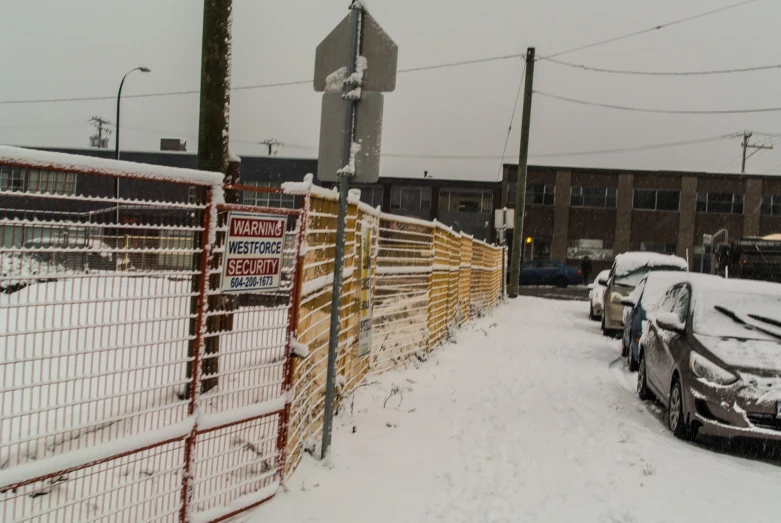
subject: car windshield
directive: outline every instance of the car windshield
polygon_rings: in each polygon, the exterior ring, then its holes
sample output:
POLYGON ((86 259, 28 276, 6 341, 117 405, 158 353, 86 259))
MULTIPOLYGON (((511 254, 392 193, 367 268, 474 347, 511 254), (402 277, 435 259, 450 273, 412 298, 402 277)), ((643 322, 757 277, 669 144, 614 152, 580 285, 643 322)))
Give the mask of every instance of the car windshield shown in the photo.
POLYGON ((623 274, 617 274, 615 280, 616 284, 621 286, 634 287, 638 284, 647 273, 651 271, 683 271, 682 267, 674 266, 661 266, 655 265, 651 266, 647 265, 643 265, 623 274))
POLYGON ((708 291, 697 294, 695 300, 695 310, 693 327, 695 333, 720 337, 747 339, 760 339, 777 340, 781 333, 781 296, 755 293, 746 293, 721 291, 717 292, 708 291))

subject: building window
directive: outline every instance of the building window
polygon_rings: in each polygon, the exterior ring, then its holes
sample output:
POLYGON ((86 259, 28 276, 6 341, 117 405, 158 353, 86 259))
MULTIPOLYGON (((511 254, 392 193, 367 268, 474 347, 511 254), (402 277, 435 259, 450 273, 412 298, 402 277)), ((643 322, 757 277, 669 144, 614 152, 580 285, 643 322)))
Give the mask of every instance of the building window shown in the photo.
POLYGON ((360 198, 361 201, 374 208, 382 206, 383 194, 383 186, 356 186, 361 191, 360 198))
POLYGON ((761 213, 764 215, 772 215, 781 216, 781 195, 766 195, 762 197, 761 213))
POLYGON ((593 260, 610 260, 614 258, 613 242, 607 240, 591 239, 580 239, 576 240, 570 240, 567 251, 567 259, 581 259, 587 256, 593 260))
POLYGON ((710 193, 698 192, 696 207, 697 212, 706 213, 743 214, 743 194, 721 193, 710 193))
MULTIPOLYGON (((256 206, 276 208, 295 208, 295 196, 286 194, 250 191, 245 190, 243 193, 243 204, 256 206)), ((266 188, 279 188, 280 184, 276 182, 247 182, 242 185, 266 188)))
POLYGON ((76 192, 76 173, 51 171, 31 169, 28 174, 28 191, 34 193, 44 193, 66 195, 74 195, 76 192))
POLYGON ((677 250, 677 243, 649 242, 635 242, 630 244, 630 251, 638 251, 653 252, 665 254, 676 254, 677 250))
POLYGON ((493 213, 493 192, 484 190, 452 189, 444 189, 440 191, 439 202, 439 211, 444 212, 476 213, 489 214, 493 213))
POLYGON ((616 208, 617 190, 614 188, 603 188, 593 187, 571 186, 571 206, 576 207, 616 208))
POLYGON ((641 210, 672 211, 679 211, 680 199, 680 192, 672 190, 660 190, 634 189, 633 208, 641 210))
POLYGON ((24 191, 25 175, 25 170, 14 167, 0 166, 0 190, 7 191, 24 191))
POLYGON ((391 190, 391 199, 390 204, 391 210, 414 211, 427 210, 431 209, 431 187, 401 186, 394 186, 391 190))
POLYGON ((555 186, 551 184, 527 184, 526 191, 526 204, 537 205, 554 205, 555 186))

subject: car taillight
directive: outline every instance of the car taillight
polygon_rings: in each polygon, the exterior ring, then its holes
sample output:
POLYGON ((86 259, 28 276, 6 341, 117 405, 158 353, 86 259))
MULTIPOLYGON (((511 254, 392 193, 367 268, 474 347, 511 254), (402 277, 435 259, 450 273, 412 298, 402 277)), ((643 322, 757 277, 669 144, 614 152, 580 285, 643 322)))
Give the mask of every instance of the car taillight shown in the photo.
POLYGON ((581 275, 582 274, 582 270, 579 269, 577 272, 578 275, 581 275))

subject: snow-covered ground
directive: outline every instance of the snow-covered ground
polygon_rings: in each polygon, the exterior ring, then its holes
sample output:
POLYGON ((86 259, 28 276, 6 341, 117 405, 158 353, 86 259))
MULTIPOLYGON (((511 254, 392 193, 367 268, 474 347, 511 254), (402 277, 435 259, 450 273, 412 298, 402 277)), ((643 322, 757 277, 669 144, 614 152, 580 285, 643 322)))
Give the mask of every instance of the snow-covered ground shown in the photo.
POLYGON ((368 380, 337 418, 330 464, 307 457, 276 498, 242 520, 249 522, 354 522, 443 521, 447 522, 562 521, 641 523, 645 522, 726 521, 776 522, 781 516, 781 459, 749 459, 738 456, 746 447, 715 448, 713 443, 686 444, 675 439, 662 424, 660 407, 640 402, 634 394, 635 375, 628 373, 619 357, 619 342, 601 337, 597 323, 588 321, 586 303, 522 297, 498 308, 492 315, 472 323, 458 334, 458 343, 441 347, 430 359, 368 380))

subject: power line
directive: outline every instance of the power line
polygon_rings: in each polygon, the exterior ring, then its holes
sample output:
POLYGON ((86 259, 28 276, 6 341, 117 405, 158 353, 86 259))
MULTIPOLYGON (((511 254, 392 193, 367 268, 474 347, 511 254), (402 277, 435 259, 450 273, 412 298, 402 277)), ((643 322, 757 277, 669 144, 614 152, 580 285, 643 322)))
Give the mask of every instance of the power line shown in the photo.
POLYGON ((584 45, 542 57, 539 57, 538 60, 544 60, 599 46, 647 33, 707 16, 720 12, 739 7, 758 1, 759 0, 745 0, 745 1, 723 7, 669 22, 616 37, 584 45))
POLYGON ((496 179, 497 182, 502 173, 504 159, 512 128, 512 125, 514 121, 514 115, 515 115, 520 95, 523 88, 526 70, 526 64, 524 61, 524 65, 517 92, 507 133, 502 154, 496 179))
POLYGON ((725 69, 719 70, 689 71, 674 72, 668 71, 648 71, 626 70, 612 69, 595 67, 553 59, 547 59, 548 62, 577 69, 594 72, 628 75, 653 76, 697 76, 726 74, 751 72, 776 69, 781 69, 781 64, 777 64, 744 68, 725 69))
POLYGON ((672 114, 712 115, 715 114, 740 114, 753 113, 776 112, 781 111, 781 107, 746 109, 710 110, 673 110, 646 108, 641 108, 593 102, 570 98, 534 90, 535 94, 558 100, 576 104, 628 111, 651 113, 672 114))
MULTIPOLYGON (((453 62, 397 70, 397 74, 455 67, 518 58, 524 55, 518 54, 512 54, 453 62)), ((44 103, 54 103, 96 101, 115 100, 116 96, 98 96, 59 98, 37 99, 9 100, 0 101, 0 105, 44 103)), ((230 91, 239 91, 312 84, 312 79, 260 84, 232 87, 230 91)), ((123 99, 136 98, 142 98, 163 97, 198 94, 200 90, 182 90, 174 91, 123 95, 123 99)))

